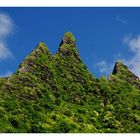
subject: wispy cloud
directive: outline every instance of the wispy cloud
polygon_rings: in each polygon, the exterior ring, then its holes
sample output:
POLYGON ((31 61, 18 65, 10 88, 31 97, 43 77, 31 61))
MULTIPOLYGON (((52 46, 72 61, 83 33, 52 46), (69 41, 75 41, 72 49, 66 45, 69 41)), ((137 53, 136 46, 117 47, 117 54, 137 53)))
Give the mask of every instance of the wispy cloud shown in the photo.
POLYGON ((134 73, 140 77, 140 35, 139 35, 135 37, 131 37, 133 36, 129 35, 125 37, 123 41, 124 41, 124 43, 128 46, 131 51, 132 53, 133 51, 133 57, 131 59, 125 60, 125 62, 130 68, 134 73))
POLYGON ((127 21, 121 17, 119 16, 117 16, 116 19, 117 21, 122 23, 123 24, 128 24, 128 21, 127 21))
POLYGON ((10 71, 9 71, 1 75, 0 76, 1 77, 8 77, 12 75, 13 73, 10 71))
POLYGON ((123 37, 123 42, 128 48, 132 53, 132 57, 126 58, 123 56, 119 55, 117 56, 116 54, 116 58, 111 62, 113 63, 105 61, 100 61, 98 64, 97 62, 97 67, 101 74, 103 74, 107 76, 108 74, 112 72, 114 65, 116 61, 121 61, 127 65, 133 73, 134 73, 138 76, 140 77, 140 35, 136 36, 133 37, 131 34, 127 34, 129 35, 125 35, 124 39, 123 37))
POLYGON ((113 65, 115 64, 111 63, 110 63, 104 60, 103 60, 99 62, 98 62, 95 66, 99 71, 102 75, 107 76, 108 76, 109 72, 110 74, 113 68, 113 65))
POLYGON ((0 13, 0 61, 8 58, 12 56, 12 52, 10 51, 6 45, 6 40, 8 36, 12 33, 12 30, 14 26, 13 22, 9 15, 2 13, 0 13))
POLYGON ((125 61, 121 53, 116 54, 114 57, 113 55, 113 59, 110 61, 102 60, 97 63, 94 67, 96 68, 98 72, 100 72, 101 75, 106 76, 107 76, 112 73, 114 66, 117 61, 121 61, 121 62, 125 63, 125 61))
POLYGON ((8 58, 12 56, 12 54, 10 50, 6 47, 4 43, 0 41, 0 60, 3 60, 8 58))

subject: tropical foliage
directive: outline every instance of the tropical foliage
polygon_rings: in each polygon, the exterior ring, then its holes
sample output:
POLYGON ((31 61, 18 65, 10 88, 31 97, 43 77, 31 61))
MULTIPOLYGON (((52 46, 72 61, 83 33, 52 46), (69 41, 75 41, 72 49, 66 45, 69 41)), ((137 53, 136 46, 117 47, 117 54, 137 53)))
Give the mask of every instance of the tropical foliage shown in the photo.
POLYGON ((56 55, 52 55, 46 45, 42 42, 38 44, 36 49, 31 52, 20 65, 17 71, 9 77, 0 78, 0 132, 37 133, 35 132, 44 133, 95 133, 128 133, 132 132, 133 133, 140 132, 140 100, 139 79, 134 77, 136 76, 130 72, 126 66, 119 62, 117 62, 113 71, 108 80, 104 77, 97 79, 90 73, 80 58, 76 45, 76 41, 73 35, 68 31, 64 36, 56 55))

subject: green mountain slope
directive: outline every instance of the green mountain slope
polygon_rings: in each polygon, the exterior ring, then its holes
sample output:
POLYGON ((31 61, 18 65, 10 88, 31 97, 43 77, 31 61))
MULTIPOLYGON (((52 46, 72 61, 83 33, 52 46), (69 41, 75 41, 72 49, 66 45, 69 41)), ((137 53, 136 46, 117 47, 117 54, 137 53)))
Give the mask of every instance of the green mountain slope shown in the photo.
POLYGON ((20 65, 17 71, 9 77, 0 78, 0 132, 22 132, 30 133, 34 132, 51 133, 79 133, 93 133, 116 132, 140 132, 140 100, 139 79, 134 74, 130 72, 126 66, 119 62, 115 66, 113 71, 108 80, 104 77, 97 79, 91 74, 83 63, 79 55, 76 45, 76 40, 71 32, 66 32, 61 42, 58 50, 55 55, 52 55, 46 45, 42 42, 37 45, 36 49, 31 52, 20 65))

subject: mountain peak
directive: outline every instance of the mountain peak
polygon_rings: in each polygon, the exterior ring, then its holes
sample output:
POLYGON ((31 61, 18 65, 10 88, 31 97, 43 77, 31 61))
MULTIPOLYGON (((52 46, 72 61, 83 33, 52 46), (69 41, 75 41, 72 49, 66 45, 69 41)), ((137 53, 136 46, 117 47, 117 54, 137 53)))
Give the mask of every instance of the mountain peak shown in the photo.
POLYGON ((127 66, 122 63, 124 62, 119 61, 118 60, 115 64, 112 74, 115 74, 113 75, 120 73, 121 73, 125 70, 128 70, 128 67, 127 66))
POLYGON ((120 61, 118 61, 117 63, 116 61, 112 74, 118 77, 118 78, 123 80, 129 83, 139 89, 140 89, 140 81, 139 77, 138 77, 133 73, 131 72, 127 66, 120 61))
POLYGON ((40 53, 38 52, 42 53, 51 54, 50 50, 48 48, 44 42, 39 42, 37 46, 32 52, 33 54, 33 52, 40 53))
POLYGON ((35 64, 37 60, 39 60, 41 57, 46 56, 46 57, 44 58, 49 59, 52 55, 50 51, 44 42, 39 42, 41 43, 38 43, 37 47, 23 60, 19 67, 18 71, 21 73, 28 71, 32 71, 32 68, 36 66, 36 64, 35 64))
POLYGON ((61 40, 60 46, 63 44, 75 45, 76 44, 76 40, 74 36, 71 32, 66 32, 63 37, 62 42, 61 40))
POLYGON ((116 62, 113 73, 108 81, 103 77, 99 79, 95 78, 88 70, 80 58, 75 42, 74 36, 68 31, 64 36, 58 52, 53 56, 45 44, 46 43, 40 42, 34 50, 24 59, 16 73, 6 78, 0 78, 0 133, 140 133, 140 80, 121 62, 116 62))
POLYGON ((64 57, 65 56, 70 56, 70 57, 75 59, 75 57, 78 61, 80 58, 79 53, 77 48, 76 45, 76 40, 74 36, 71 32, 66 32, 64 35, 62 40, 59 46, 59 48, 56 54, 60 55, 64 57))

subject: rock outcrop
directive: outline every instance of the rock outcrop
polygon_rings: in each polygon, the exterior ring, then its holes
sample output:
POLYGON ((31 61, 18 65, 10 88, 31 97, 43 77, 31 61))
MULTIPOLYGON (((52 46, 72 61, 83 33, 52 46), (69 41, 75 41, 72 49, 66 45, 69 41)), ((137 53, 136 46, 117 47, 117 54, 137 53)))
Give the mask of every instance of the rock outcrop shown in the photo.
POLYGON ((137 76, 128 69, 128 67, 121 62, 116 62, 116 63, 113 70, 112 74, 123 80, 124 80, 137 88, 140 89, 140 80, 138 76, 137 76))

